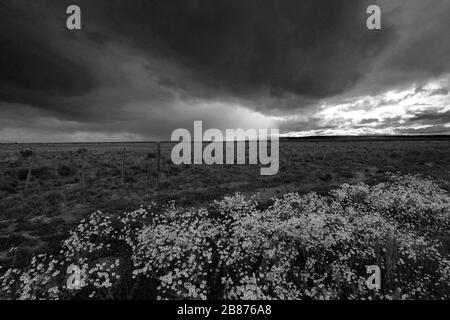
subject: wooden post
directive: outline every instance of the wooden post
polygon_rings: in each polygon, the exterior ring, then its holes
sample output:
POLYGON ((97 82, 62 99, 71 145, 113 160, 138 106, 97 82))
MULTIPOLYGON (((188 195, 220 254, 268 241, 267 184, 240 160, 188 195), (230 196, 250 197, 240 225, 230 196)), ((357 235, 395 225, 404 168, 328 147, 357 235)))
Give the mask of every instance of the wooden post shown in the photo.
MULTIPOLYGON (((58 167, 58 159, 56 158, 53 162, 53 167, 55 176, 59 179, 60 177, 59 178, 58 167)), ((57 157, 56 155, 55 157, 57 157)))
POLYGON ((30 150, 21 150, 20 153, 23 159, 28 161, 29 166, 26 181, 25 190, 27 190, 30 182, 33 164, 34 162, 34 153, 32 149, 30 150))
POLYGON ((81 182, 84 187, 85 183, 85 157, 84 152, 81 156, 82 160, 81 169, 81 182))
POLYGON ((157 170, 159 176, 160 173, 160 164, 161 148, 159 140, 157 143, 157 170))
POLYGON ((151 178, 151 175, 155 168, 154 159, 150 159, 149 163, 150 161, 148 172, 148 178, 147 178, 150 182, 151 178))
MULTIPOLYGON (((192 152, 192 173, 195 173, 195 152, 192 152)), ((191 150, 195 150, 195 143, 196 143, 194 139, 191 150)))
POLYGON ((292 152, 292 147, 291 145, 289 154, 288 159, 288 165, 290 168, 291 164, 291 160, 292 152))
POLYGON ((123 148, 122 157, 121 174, 121 183, 122 185, 125 184, 125 163, 126 153, 126 149, 125 147, 123 148))
POLYGON ((70 168, 74 168, 73 152, 71 151, 69 151, 69 159, 70 157, 69 164, 70 168))
POLYGON ((81 181, 83 188, 82 199, 84 204, 86 201, 86 192, 85 175, 85 150, 83 150, 81 154, 82 160, 82 168, 81 177, 81 181))
POLYGON ((29 166, 27 175, 26 182, 25 190, 27 190, 30 182, 31 178, 32 169, 34 161, 34 155, 35 154, 31 155, 29 162, 29 166))
POLYGON ((81 157, 81 182, 83 189, 83 202, 87 201, 86 200, 86 196, 85 179, 85 156, 87 152, 88 151, 84 148, 80 148, 77 152, 81 157))

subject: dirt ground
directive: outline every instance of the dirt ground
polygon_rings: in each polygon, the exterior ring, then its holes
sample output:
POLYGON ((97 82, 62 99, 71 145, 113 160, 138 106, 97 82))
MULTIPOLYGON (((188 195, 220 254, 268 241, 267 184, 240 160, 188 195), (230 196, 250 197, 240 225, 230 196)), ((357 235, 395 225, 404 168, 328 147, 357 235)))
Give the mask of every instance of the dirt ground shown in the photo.
POLYGON ((371 184, 383 179, 385 172, 397 172, 428 175, 436 179, 444 189, 450 190, 450 139, 358 139, 285 140, 280 142, 280 169, 278 175, 261 177, 258 165, 174 165, 169 158, 173 143, 160 143, 159 169, 157 143, 36 144, 0 144, 0 265, 24 265, 34 252, 47 250, 58 244, 67 234, 68 230, 84 216, 96 210, 112 214, 134 209, 151 202, 161 203, 175 199, 180 205, 197 206, 212 200, 237 192, 256 195, 261 203, 270 202, 270 198, 288 192, 306 193, 312 191, 322 194, 341 184, 363 182, 371 184), (33 155, 26 157, 25 150, 31 150, 33 155))

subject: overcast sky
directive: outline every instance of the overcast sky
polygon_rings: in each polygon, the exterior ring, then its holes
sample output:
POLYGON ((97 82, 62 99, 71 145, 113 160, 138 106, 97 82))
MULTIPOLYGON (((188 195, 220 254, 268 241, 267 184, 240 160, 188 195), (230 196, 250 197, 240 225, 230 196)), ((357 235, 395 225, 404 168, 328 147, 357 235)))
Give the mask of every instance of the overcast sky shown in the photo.
POLYGON ((278 128, 285 135, 410 134, 450 134, 450 0, 345 0, 339 1, 301 0, 71 0, 0 0, 0 142, 108 141, 169 139, 172 131, 178 128, 192 129, 194 120, 204 120, 204 128, 278 128), (69 31, 66 27, 66 7, 71 4, 80 5, 82 13, 82 31, 69 31), (381 31, 366 29, 367 6, 378 3, 382 11, 381 31))

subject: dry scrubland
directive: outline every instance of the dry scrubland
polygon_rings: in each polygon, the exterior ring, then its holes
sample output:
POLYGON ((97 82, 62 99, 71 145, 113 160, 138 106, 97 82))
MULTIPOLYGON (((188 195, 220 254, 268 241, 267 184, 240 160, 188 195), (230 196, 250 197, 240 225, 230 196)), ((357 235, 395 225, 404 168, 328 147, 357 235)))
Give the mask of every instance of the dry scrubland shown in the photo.
POLYGON ((68 298, 73 297, 118 298, 315 298, 449 298, 449 240, 450 140, 401 140, 283 141, 280 145, 280 170, 277 176, 259 176, 259 166, 173 166, 170 160, 171 143, 161 143, 160 157, 154 143, 98 144, 0 145, 0 228, 1 298, 68 298), (85 289, 71 292, 64 288, 68 263, 77 263, 90 272, 85 289), (380 264, 383 276, 382 291, 377 295, 365 289, 361 276, 365 276, 365 265, 380 264), (385 172, 400 172, 396 177, 385 172))

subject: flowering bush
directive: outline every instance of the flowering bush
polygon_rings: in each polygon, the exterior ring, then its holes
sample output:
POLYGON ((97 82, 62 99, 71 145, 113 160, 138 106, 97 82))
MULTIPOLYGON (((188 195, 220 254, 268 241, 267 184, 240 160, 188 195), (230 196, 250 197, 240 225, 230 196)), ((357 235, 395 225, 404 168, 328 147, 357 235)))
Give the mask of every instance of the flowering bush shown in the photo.
POLYGON ((57 255, 37 255, 26 270, 9 269, 0 278, 0 297, 12 299, 126 298, 191 299, 449 299, 450 263, 447 250, 438 239, 449 234, 450 197, 433 181, 416 176, 390 175, 388 181, 372 186, 363 184, 343 185, 325 197, 312 193, 304 195, 292 193, 273 199, 273 204, 267 209, 259 209, 257 201, 239 194, 212 203, 206 208, 179 208, 172 202, 161 208, 153 206, 114 217, 96 211, 80 223, 63 243, 57 255), (380 290, 369 290, 366 284, 366 267, 370 265, 378 265, 381 269, 382 281, 380 290), (78 290, 70 289, 67 267, 72 264, 78 265, 82 275, 78 290))
POLYGON ((364 184, 351 185, 345 184, 338 189, 331 192, 335 199, 344 205, 349 205, 356 206, 360 204, 363 208, 362 213, 368 210, 378 212, 383 215, 386 219, 392 219, 399 223, 404 227, 415 228, 423 232, 448 232, 450 223, 450 198, 446 192, 437 185, 434 181, 411 175, 402 176, 395 174, 389 174, 387 183, 381 183, 371 187, 364 184))

